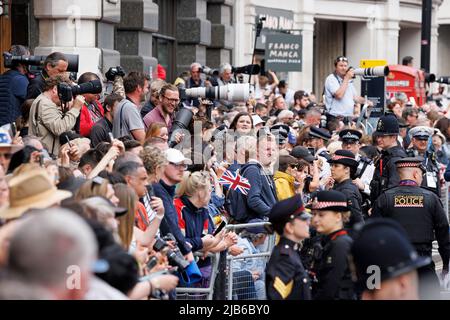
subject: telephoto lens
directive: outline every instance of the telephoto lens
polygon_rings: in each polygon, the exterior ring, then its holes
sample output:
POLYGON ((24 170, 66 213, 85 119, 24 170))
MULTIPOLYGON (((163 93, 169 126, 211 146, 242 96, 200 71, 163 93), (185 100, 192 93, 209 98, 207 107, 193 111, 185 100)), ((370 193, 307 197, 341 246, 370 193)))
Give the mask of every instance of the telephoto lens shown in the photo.
POLYGON ((359 68, 353 69, 354 74, 360 76, 382 77, 389 75, 389 67, 387 66, 378 66, 380 67, 363 68, 359 68))

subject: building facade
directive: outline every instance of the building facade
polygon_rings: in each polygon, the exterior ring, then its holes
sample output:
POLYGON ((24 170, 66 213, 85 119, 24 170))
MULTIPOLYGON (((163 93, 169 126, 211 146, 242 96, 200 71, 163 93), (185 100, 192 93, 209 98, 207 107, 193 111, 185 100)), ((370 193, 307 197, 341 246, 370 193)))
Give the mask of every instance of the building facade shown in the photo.
POLYGON ((0 29, 1 33, 0 50, 7 51, 12 44, 23 44, 29 47, 35 55, 45 55, 53 51, 59 51, 79 55, 79 73, 90 71, 103 73, 111 66, 121 65, 127 70, 142 70, 156 77, 158 62, 166 69, 168 80, 173 81, 180 72, 186 70, 194 61, 215 66, 231 61, 234 44, 233 13, 234 0, 13 0, 3 1, 0 19, 0 29))
MULTIPOLYGON (((415 68, 420 66, 422 0, 374 0, 370 1, 352 0, 305 0, 287 1, 265 0, 243 0, 237 2, 235 7, 236 33, 236 43, 234 58, 237 64, 247 63, 252 60, 255 23, 261 16, 266 16, 265 28, 281 31, 287 27, 302 31, 303 60, 301 72, 290 72, 288 78, 290 87, 311 90, 318 94, 322 94, 324 78, 333 70, 333 60, 340 54, 348 57, 352 66, 358 67, 362 59, 380 59, 387 60, 389 64, 401 63, 401 58, 407 55, 413 56, 415 68), (280 17, 278 23, 274 20, 276 16, 280 17), (292 23, 285 21, 292 17, 292 23)), ((448 66, 450 35, 449 29, 450 13, 449 0, 433 0, 430 71, 439 74, 450 74, 448 66)))

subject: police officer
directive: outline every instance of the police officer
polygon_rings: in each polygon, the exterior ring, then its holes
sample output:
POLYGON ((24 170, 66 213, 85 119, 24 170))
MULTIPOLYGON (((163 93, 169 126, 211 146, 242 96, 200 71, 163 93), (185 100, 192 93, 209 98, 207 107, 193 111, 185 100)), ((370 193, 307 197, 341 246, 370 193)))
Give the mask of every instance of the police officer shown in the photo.
POLYGON ((350 251, 352 240, 344 228, 344 223, 348 220, 350 216, 347 197, 343 193, 333 190, 328 191, 319 191, 312 203, 312 211, 313 215, 312 222, 318 233, 323 234, 322 243, 322 253, 320 259, 315 263, 314 270, 317 277, 317 281, 313 287, 313 299, 322 300, 355 300, 356 296, 348 261, 348 255, 350 251))
POLYGON ((356 178, 353 182, 356 184, 361 192, 368 196, 370 195, 370 183, 373 177, 375 167, 371 159, 360 154, 360 139, 362 138, 362 134, 360 131, 352 129, 346 129, 339 132, 339 136, 342 143, 342 149, 351 151, 355 156, 356 161, 358 161, 358 166, 355 174, 356 178))
POLYGON ((433 133, 433 129, 428 127, 422 126, 411 128, 409 134, 411 139, 412 147, 406 150, 407 157, 415 157, 420 156, 424 158, 423 164, 426 170, 421 186, 429 188, 439 196, 440 196, 441 190, 439 175, 439 166, 437 161, 435 152, 428 151, 428 142, 433 133))
POLYGON ((409 241, 407 235, 402 227, 396 222, 390 219, 372 219, 358 229, 351 250, 351 268, 357 281, 358 287, 362 293, 362 300, 415 300, 419 299, 418 278, 417 269, 429 264, 431 260, 429 257, 423 257, 419 256, 409 241), (377 269, 372 267, 377 266, 377 269))
POLYGON ((295 196, 281 201, 275 204, 272 208, 269 215, 269 220, 272 224, 272 229, 281 236, 279 242, 274 248, 271 256, 266 268, 266 286, 267 298, 270 300, 311 300, 311 287, 309 278, 300 258, 299 249, 299 245, 301 241, 309 237, 309 227, 311 215, 305 211, 300 194, 295 196))
POLYGON ((362 201, 362 197, 357 186, 353 183, 352 179, 354 178, 358 164, 353 153, 348 150, 337 150, 333 156, 329 161, 331 165, 331 175, 334 180, 333 190, 339 191, 346 195, 349 202, 349 208, 351 213, 349 222, 344 225, 348 228, 352 228, 355 224, 364 221, 361 208, 362 201))
POLYGON ((380 158, 375 162, 375 170, 372 181, 370 184, 371 194, 370 198, 372 203, 373 204, 382 191, 388 188, 398 185, 399 179, 395 165, 395 161, 406 156, 404 149, 398 145, 397 139, 399 132, 399 126, 397 118, 393 115, 388 114, 381 117, 380 118, 377 124, 377 129, 374 133, 376 140, 377 146, 382 149, 380 158))
POLYGON ((308 147, 314 148, 315 151, 314 156, 317 157, 320 162, 321 166, 321 170, 319 175, 320 179, 326 180, 331 174, 330 167, 327 161, 332 157, 327 151, 326 146, 326 142, 331 139, 331 135, 329 134, 328 130, 311 126, 310 129, 308 138, 308 147))
MULTIPOLYGON (((425 169, 422 164, 423 158, 418 157, 414 158, 405 158, 396 160, 396 164, 400 179, 399 186, 388 189, 378 198, 374 205, 372 217, 386 217, 397 221, 405 230, 412 244, 413 244, 419 255, 432 258, 432 242, 436 237, 439 247, 439 252, 442 259, 443 267, 443 275, 448 274, 450 254, 449 224, 441 202, 435 193, 427 189, 420 187, 425 169)), ((438 297, 439 291, 439 284, 436 277, 434 262, 432 260, 429 265, 419 270, 420 290, 421 297, 438 297)))

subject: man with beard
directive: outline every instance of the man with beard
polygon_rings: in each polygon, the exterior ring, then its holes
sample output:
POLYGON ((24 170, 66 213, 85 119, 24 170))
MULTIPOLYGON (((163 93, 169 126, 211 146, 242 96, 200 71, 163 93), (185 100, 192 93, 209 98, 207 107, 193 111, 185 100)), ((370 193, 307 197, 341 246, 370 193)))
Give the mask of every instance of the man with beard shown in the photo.
POLYGON ((145 128, 139 111, 141 107, 141 103, 145 100, 146 95, 149 90, 149 77, 143 73, 139 72, 130 72, 124 79, 124 86, 126 98, 122 100, 114 111, 113 134, 115 138, 118 138, 127 135, 131 135, 136 140, 143 143, 145 139, 145 128))
POLYGON ((162 87, 160 91, 160 104, 145 116, 144 121, 147 128, 151 126, 154 123, 161 123, 165 124, 170 132, 172 127, 174 112, 178 105, 180 101, 178 88, 171 84, 167 84, 162 87))

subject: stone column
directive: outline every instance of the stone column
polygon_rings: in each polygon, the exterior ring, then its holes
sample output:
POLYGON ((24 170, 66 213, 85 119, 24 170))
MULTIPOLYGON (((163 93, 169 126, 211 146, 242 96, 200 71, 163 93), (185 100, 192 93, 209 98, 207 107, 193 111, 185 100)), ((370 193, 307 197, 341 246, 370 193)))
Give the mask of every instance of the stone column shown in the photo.
POLYGON ((375 19, 374 27, 375 29, 376 39, 374 51, 370 53, 370 57, 374 59, 386 59, 390 65, 398 63, 398 55, 399 51, 398 47, 400 26, 399 24, 400 18, 400 0, 390 0, 385 3, 382 10, 378 10, 375 19))
POLYGON ((302 30, 303 50, 302 55, 302 71, 299 73, 289 73, 289 87, 293 89, 302 89, 311 92, 313 88, 313 81, 314 67, 313 63, 314 51, 314 26, 315 22, 314 20, 315 10, 313 1, 303 0, 299 2, 298 10, 295 14, 294 18, 295 20, 296 28, 302 30))
POLYGON ((121 64, 127 72, 132 71, 142 71, 151 74, 152 78, 156 78, 157 66, 157 59, 152 57, 152 33, 157 32, 159 27, 158 12, 158 6, 150 0, 121 0, 121 20, 116 29, 115 49, 121 52, 121 64))
POLYGON ((234 35, 234 29, 232 19, 232 13, 234 2, 233 0, 208 0, 207 9, 207 17, 211 24, 211 34, 214 35, 211 39, 211 45, 207 48, 206 55, 206 64, 211 67, 218 67, 224 62, 232 63, 232 51, 235 42, 234 35))
POLYGON ((120 21, 120 0, 92 0, 88 1, 80 0, 34 0, 34 14, 39 23, 39 43, 35 50, 35 55, 45 55, 55 51, 60 51, 64 53, 79 55, 79 75, 87 71, 103 74, 109 67, 119 64, 120 54, 114 50, 114 25, 120 21))
POLYGON ((178 46, 176 56, 177 54, 177 73, 181 73, 183 71, 189 70, 191 63, 196 62, 202 64, 206 64, 206 52, 207 46, 211 45, 211 22, 207 20, 207 4, 206 0, 179 0, 177 11, 177 38, 178 46))

